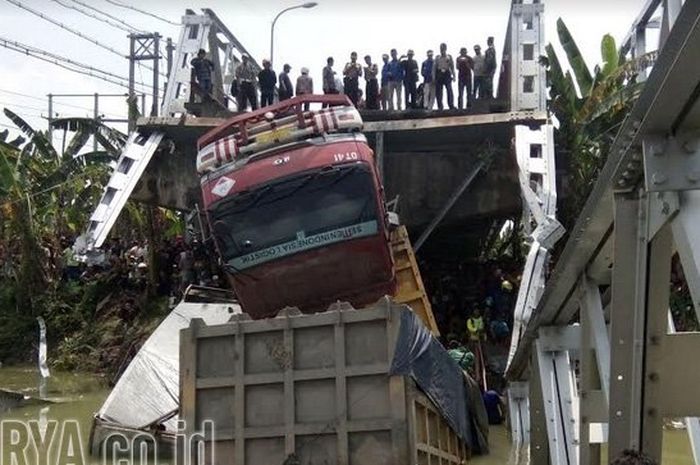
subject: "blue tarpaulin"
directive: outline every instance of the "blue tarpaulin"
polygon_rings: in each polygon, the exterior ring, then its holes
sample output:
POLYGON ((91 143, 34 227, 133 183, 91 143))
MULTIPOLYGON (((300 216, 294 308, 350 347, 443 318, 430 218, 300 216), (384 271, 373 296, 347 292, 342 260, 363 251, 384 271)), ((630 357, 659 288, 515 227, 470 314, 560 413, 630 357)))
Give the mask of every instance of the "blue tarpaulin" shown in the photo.
POLYGON ((438 409, 459 437, 466 442, 472 450, 478 451, 473 438, 473 427, 468 408, 468 395, 461 369, 413 312, 406 310, 401 312, 401 323, 390 374, 410 376, 438 409))

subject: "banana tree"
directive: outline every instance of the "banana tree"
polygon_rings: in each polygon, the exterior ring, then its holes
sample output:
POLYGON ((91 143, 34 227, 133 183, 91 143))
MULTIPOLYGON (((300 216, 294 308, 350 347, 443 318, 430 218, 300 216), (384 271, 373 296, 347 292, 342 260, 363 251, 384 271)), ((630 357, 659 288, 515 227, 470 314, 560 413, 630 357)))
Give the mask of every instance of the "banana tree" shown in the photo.
POLYGON ((83 226, 89 208, 99 196, 102 184, 108 173, 110 161, 116 160, 116 156, 125 137, 121 137, 109 128, 104 128, 93 121, 59 120, 55 127, 64 127, 72 129, 74 133, 68 146, 60 154, 52 144, 46 133, 34 130, 29 124, 12 111, 5 109, 4 113, 27 137, 27 142, 10 143, 0 142, 0 203, 3 212, 4 234, 3 241, 19 249, 16 277, 18 302, 24 309, 30 310, 32 306, 32 293, 44 288, 49 277, 44 266, 47 258, 42 243, 43 239, 56 241, 59 236, 83 226), (108 150, 84 153, 82 151, 91 135, 97 137, 101 145, 108 150))
POLYGON ((562 220, 566 226, 571 226, 591 190, 606 159, 608 150, 616 135, 617 130, 641 92, 644 83, 638 79, 639 73, 654 63, 657 54, 653 53, 628 60, 620 53, 612 36, 606 34, 601 41, 601 65, 596 65, 592 70, 586 63, 576 43, 561 17, 556 23, 559 41, 565 53, 568 69, 563 66, 552 44, 546 46, 546 56, 541 59, 546 68, 550 87, 550 110, 555 116, 559 126, 554 135, 560 164, 567 165, 570 175, 569 189, 562 210, 562 220))

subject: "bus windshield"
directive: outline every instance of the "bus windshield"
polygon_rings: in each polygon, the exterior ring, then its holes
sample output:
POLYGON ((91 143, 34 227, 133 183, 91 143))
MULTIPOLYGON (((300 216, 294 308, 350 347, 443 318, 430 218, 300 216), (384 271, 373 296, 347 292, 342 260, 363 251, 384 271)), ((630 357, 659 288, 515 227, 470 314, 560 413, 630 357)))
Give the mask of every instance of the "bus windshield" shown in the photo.
POLYGON ((239 193, 216 204, 210 211, 210 219, 214 235, 224 259, 233 272, 296 253, 353 238, 370 236, 379 232, 375 189, 369 165, 358 163, 352 165, 328 167, 270 183, 252 190, 239 193))

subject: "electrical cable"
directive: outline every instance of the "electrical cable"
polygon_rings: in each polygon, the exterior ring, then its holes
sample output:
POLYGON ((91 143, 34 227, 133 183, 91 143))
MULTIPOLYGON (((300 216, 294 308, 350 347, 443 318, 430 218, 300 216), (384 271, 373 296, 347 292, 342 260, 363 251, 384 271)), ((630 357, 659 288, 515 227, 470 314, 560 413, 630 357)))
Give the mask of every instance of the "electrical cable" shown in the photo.
POLYGON ((137 8, 114 0, 104 0, 109 3, 119 7, 129 9, 154 18, 169 24, 177 26, 180 26, 181 24, 166 19, 154 14, 137 8))
POLYGON ((46 108, 39 108, 20 104, 12 102, 0 101, 0 105, 14 106, 14 107, 27 109, 32 110, 34 110, 42 112, 46 110, 46 108))
POLYGON ((24 50, 13 46, 11 44, 0 42, 0 46, 4 47, 9 49, 55 65, 70 71, 85 75, 128 89, 128 84, 123 82, 117 81, 111 78, 88 71, 77 68, 61 63, 61 60, 45 57, 25 49, 24 50))
MULTIPOLYGON (((104 49, 114 54, 123 58, 128 57, 112 47, 111 47, 91 37, 86 35, 81 32, 62 23, 36 10, 31 8, 16 0, 4 0, 22 9, 71 33, 104 49)), ((144 65, 145 68, 153 72, 153 68, 144 65)), ((162 73, 163 76, 166 76, 162 73)))
POLYGON ((114 78, 123 80, 128 82, 128 79, 122 76, 79 62, 70 59, 44 50, 39 48, 24 44, 20 42, 8 39, 0 36, 0 44, 13 46, 17 48, 26 49, 29 53, 34 53, 55 59, 63 61, 71 65, 83 68, 92 71, 101 73, 114 78))
POLYGON ((65 8, 73 10, 78 12, 86 16, 91 18, 102 22, 120 30, 130 33, 137 32, 133 29, 131 29, 107 19, 102 18, 81 8, 67 4, 60 0, 51 0, 54 2, 65 8))
POLYGON ((122 24, 133 32, 142 33, 146 31, 141 30, 119 18, 79 0, 70 0, 77 4, 81 5, 102 15, 113 20, 118 22, 122 24))
MULTIPOLYGON (((94 112, 94 108, 66 103, 56 100, 56 98, 60 98, 60 96, 56 96, 52 104, 55 107, 65 107, 73 109, 77 109, 90 112, 94 112)), ((9 94, 46 103, 47 99, 8 90, 0 88, 0 92, 9 94)), ((119 115, 112 113, 102 113, 102 115, 107 116, 113 118, 125 118, 125 115, 119 115)), ((58 115, 61 112, 55 111, 58 115)))
MULTIPOLYGON (((32 46, 26 45, 16 41, 9 40, 0 36, 0 46, 51 63, 69 70, 97 78, 128 89, 128 79, 122 76, 82 63, 67 58, 32 46), (75 68, 83 68, 84 72, 75 68), (115 81, 117 79, 124 82, 115 81)), ((138 82, 134 84, 140 86, 147 91, 149 87, 142 83, 138 82)))

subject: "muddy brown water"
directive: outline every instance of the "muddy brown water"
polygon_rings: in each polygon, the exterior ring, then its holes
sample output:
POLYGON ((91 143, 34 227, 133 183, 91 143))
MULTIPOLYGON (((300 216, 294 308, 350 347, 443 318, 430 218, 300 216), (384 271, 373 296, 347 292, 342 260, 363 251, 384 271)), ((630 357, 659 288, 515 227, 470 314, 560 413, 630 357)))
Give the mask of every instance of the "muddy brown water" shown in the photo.
MULTIPOLYGON (((0 464, 10 464, 11 442, 24 440, 17 434, 31 434, 31 430, 23 431, 18 425, 30 425, 34 423, 38 431, 43 432, 50 421, 58 422, 53 446, 50 450, 48 464, 43 463, 32 453, 20 458, 20 465, 61 465, 70 462, 71 452, 76 465, 111 465, 114 461, 91 458, 87 453, 89 434, 93 416, 107 397, 109 390, 104 380, 91 374, 77 373, 53 372, 48 385, 48 397, 55 402, 46 404, 34 403, 22 406, 12 405, 11 409, 0 414, 2 453, 0 464), (60 439, 62 426, 70 422, 75 422, 77 433, 69 431, 63 433, 64 438, 78 438, 81 443, 77 445, 84 453, 78 453, 67 446, 57 448, 55 444, 64 444, 60 439)), ((27 396, 38 397, 38 370, 27 367, 0 367, 0 388, 22 393, 27 396)), ((664 465, 694 465, 687 434, 682 430, 664 432, 664 465)), ((507 464, 511 451, 511 444, 505 427, 491 427, 490 436, 491 453, 487 456, 475 457, 470 463, 477 465, 494 465, 507 464)), ((166 465, 167 461, 158 464, 166 465)), ((32 440, 27 438, 30 444, 32 440)))

